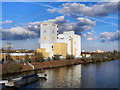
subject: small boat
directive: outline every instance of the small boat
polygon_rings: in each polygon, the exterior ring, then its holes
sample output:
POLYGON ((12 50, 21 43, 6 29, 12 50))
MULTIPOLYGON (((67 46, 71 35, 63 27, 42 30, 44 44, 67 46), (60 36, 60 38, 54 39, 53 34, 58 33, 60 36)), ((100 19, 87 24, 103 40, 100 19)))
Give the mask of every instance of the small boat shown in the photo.
POLYGON ((43 73, 37 73, 37 75, 39 78, 43 78, 47 80, 47 74, 43 73))
POLYGON ((9 80, 0 80, 0 84, 5 83, 9 82, 7 81, 9 80))
POLYGON ((5 83, 5 86, 14 87, 15 85, 15 81, 9 81, 5 83))
POLYGON ((37 74, 33 74, 31 75, 26 76, 13 79, 9 80, 11 81, 8 80, 8 82, 5 82, 5 86, 8 87, 20 87, 20 86, 28 84, 36 81, 40 79, 38 78, 37 74))
POLYGON ((16 81, 23 79, 22 78, 24 77, 21 77, 17 78, 11 80, 16 81))

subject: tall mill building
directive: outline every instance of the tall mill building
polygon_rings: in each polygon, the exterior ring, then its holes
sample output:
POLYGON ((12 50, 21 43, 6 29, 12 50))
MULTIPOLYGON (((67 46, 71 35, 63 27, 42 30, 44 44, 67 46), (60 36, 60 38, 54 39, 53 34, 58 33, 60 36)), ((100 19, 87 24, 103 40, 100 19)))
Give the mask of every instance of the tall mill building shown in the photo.
POLYGON ((74 33, 74 31, 64 31, 63 34, 59 34, 58 31, 58 25, 53 23, 50 23, 46 22, 48 23, 43 23, 41 24, 40 37, 40 47, 41 48, 37 49, 37 52, 43 53, 44 57, 48 57, 52 58, 55 55, 60 55, 64 57, 66 57, 67 54, 72 55, 74 55, 76 57, 80 57, 81 55, 81 36, 74 33))

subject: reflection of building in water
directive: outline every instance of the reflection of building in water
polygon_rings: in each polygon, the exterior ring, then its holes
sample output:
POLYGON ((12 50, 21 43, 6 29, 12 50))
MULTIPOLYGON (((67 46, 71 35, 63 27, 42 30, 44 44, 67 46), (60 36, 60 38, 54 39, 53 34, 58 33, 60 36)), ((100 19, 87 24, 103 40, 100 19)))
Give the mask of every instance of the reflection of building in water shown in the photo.
POLYGON ((40 38, 40 47, 41 48, 36 50, 39 51, 37 52, 43 53, 44 57, 49 57, 47 56, 51 57, 55 55, 60 55, 64 57, 66 57, 67 54, 72 55, 74 55, 76 57, 80 57, 81 55, 81 36, 74 33, 74 31, 64 31, 63 34, 58 34, 58 25, 53 23, 42 23, 41 26, 40 35, 41 33, 40 38), (45 48, 44 53, 41 49, 43 49, 44 47, 44 50, 45 48), (46 56, 44 55, 47 54, 46 56))
POLYGON ((67 78, 67 82, 70 88, 74 88, 80 86, 81 84, 81 65, 77 65, 72 67, 70 67, 72 68, 68 70, 67 78))
POLYGON ((47 81, 42 83, 43 87, 44 88, 62 88, 66 87, 71 88, 79 88, 81 84, 81 65, 74 65, 76 66, 65 67, 50 69, 44 71, 47 73, 48 77, 47 81))

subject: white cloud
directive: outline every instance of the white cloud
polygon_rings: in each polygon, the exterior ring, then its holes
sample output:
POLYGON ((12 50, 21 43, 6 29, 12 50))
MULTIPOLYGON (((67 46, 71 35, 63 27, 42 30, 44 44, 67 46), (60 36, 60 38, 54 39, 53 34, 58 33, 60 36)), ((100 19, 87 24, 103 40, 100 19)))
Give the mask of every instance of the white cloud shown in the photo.
POLYGON ((7 21, 0 22, 1 24, 12 23, 12 21, 6 20, 7 21))
POLYGON ((108 2, 119 2, 120 0, 103 0, 101 1, 108 2))
POLYGON ((111 43, 115 41, 118 41, 120 38, 119 39, 120 34, 120 30, 119 30, 115 32, 104 32, 100 34, 101 43, 102 42, 104 42, 111 43))
POLYGON ((85 33, 87 34, 82 34, 83 37, 87 40, 95 40, 96 38, 95 36, 94 38, 93 30, 90 32, 85 33))
POLYGON ((55 8, 53 9, 47 9, 48 12, 54 13, 57 9, 55 8))
POLYGON ((113 25, 118 27, 118 24, 111 22, 105 21, 101 19, 90 17, 92 19, 96 21, 98 21, 104 23, 113 25))
POLYGON ((83 32, 91 29, 95 26, 96 22, 89 19, 83 18, 78 18, 76 22, 74 23, 70 23, 70 21, 65 19, 65 17, 63 16, 59 16, 54 19, 51 19, 44 21, 30 22, 24 25, 25 26, 24 28, 17 26, 13 28, 7 29, 2 29, 2 36, 3 38, 1 39, 6 40, 20 40, 24 39, 35 38, 40 37, 40 26, 42 22, 50 22, 58 24, 59 28, 59 33, 63 33, 61 32, 69 30, 73 30, 76 32, 74 33, 81 34, 81 32, 83 32))
POLYGON ((54 19, 51 19, 43 21, 32 22, 28 23, 28 29, 31 31, 33 31, 37 33, 40 33, 40 24, 44 22, 50 22, 58 24, 59 28, 60 33, 61 32, 67 30, 71 30, 71 26, 69 24, 69 20, 65 20, 64 16, 59 16, 54 19), (36 25, 37 28, 35 28, 36 25))
POLYGON ((68 3, 62 4, 61 8, 60 8, 56 10, 49 9, 49 11, 52 11, 60 13, 65 15, 74 17, 87 16, 91 17, 100 16, 100 17, 103 16, 107 16, 112 13, 116 13, 118 10, 118 3, 116 2, 108 2, 110 3, 94 4, 96 5, 86 6, 85 4, 75 3, 68 3))
MULTIPOLYGON (((50 22, 58 24, 59 28, 59 32, 62 33, 64 31, 69 30, 73 30, 77 33, 83 32, 91 29, 96 25, 96 22, 86 18, 78 18, 76 22, 77 23, 70 23, 70 21, 65 19, 65 17, 63 16, 59 16, 54 19, 51 19, 44 21, 43 22, 50 22)), ((28 29, 31 31, 36 31, 34 32, 39 33, 40 29, 40 25, 42 22, 40 21, 36 22, 30 22, 28 25, 28 29), (36 27, 38 28, 35 28, 36 27)))
POLYGON ((72 23, 72 29, 76 31, 77 33, 89 30, 93 28, 96 24, 96 22, 86 18, 77 18, 77 22, 76 23, 72 23))
POLYGON ((30 31, 21 27, 16 27, 8 29, 4 29, 0 30, 2 31, 2 40, 21 40, 30 38, 34 38, 38 35, 34 32, 32 31, 30 31))

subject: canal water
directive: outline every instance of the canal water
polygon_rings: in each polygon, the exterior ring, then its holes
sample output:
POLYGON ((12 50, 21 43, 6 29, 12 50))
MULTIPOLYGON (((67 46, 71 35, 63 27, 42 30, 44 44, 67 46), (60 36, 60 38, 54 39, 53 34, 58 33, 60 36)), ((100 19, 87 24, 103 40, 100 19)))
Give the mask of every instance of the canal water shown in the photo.
POLYGON ((70 66, 62 67, 58 68, 46 69, 44 70, 47 75, 48 75, 48 79, 46 80, 43 79, 27 85, 25 85, 19 88, 19 90, 21 90, 23 88, 117 88, 118 86, 118 60, 114 60, 116 61, 111 61, 103 62, 95 64, 92 64, 94 63, 84 65, 82 64, 70 66))

